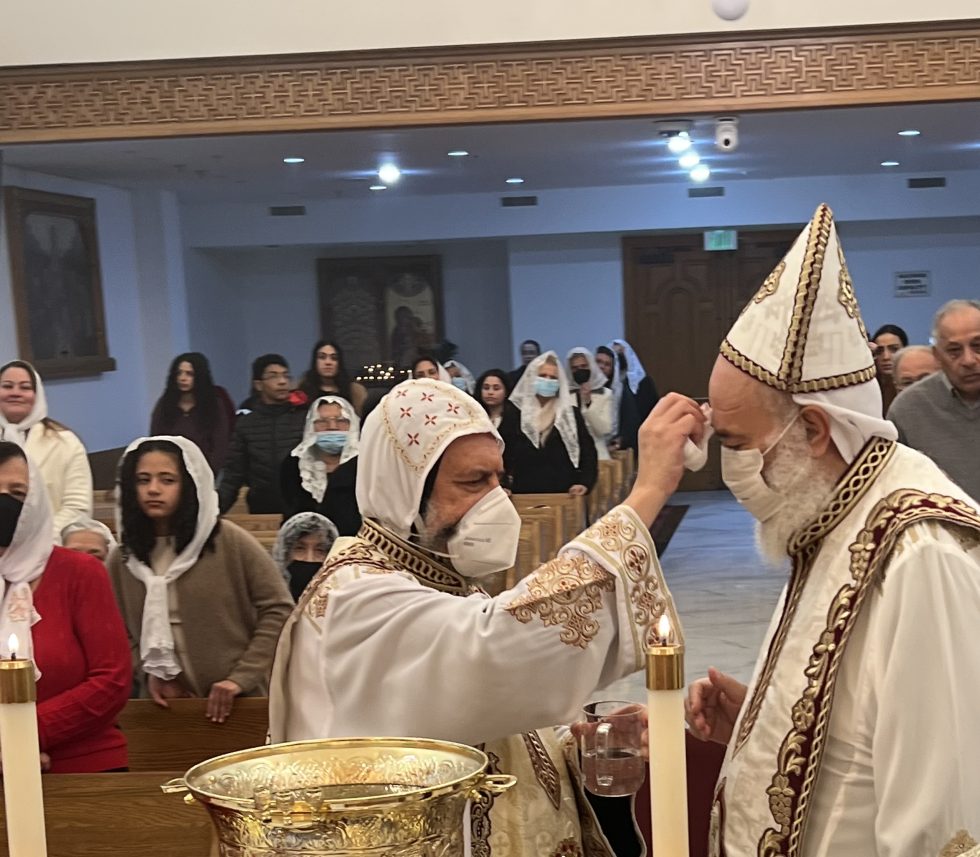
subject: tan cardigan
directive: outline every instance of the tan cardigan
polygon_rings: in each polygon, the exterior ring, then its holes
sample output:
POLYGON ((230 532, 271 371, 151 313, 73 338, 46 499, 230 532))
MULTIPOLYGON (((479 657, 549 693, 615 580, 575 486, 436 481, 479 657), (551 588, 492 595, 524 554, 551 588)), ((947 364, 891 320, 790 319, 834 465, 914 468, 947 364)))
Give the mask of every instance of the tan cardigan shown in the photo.
MULTIPOLYGON (((269 676, 280 631, 294 605, 283 576, 265 549, 248 533, 233 523, 223 520, 212 550, 205 550, 196 564, 181 575, 173 585, 177 587, 177 603, 187 647, 190 671, 202 696, 207 695, 213 683, 229 678, 241 687, 244 695, 267 695, 269 676)), ((134 675, 141 675, 139 648, 145 587, 124 565, 120 550, 116 548, 109 559, 108 567, 118 602, 129 634, 134 660, 134 675)))

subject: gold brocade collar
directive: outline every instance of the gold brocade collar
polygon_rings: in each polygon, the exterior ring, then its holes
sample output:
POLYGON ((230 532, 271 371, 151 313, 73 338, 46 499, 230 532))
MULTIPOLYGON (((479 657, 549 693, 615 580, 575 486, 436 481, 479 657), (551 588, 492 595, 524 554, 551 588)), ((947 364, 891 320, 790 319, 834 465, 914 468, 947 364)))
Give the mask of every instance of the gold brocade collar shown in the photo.
POLYGON ((473 590, 466 579, 456 571, 443 563, 430 552, 399 537, 374 520, 364 518, 357 537, 367 542, 385 554, 400 568, 410 573, 425 585, 442 592, 465 596, 473 590))
POLYGON ((862 449, 838 482, 833 495, 818 516, 812 521, 795 532, 788 543, 788 553, 792 556, 799 554, 827 536, 854 508, 865 495, 894 454, 896 447, 895 441, 874 436, 862 449))

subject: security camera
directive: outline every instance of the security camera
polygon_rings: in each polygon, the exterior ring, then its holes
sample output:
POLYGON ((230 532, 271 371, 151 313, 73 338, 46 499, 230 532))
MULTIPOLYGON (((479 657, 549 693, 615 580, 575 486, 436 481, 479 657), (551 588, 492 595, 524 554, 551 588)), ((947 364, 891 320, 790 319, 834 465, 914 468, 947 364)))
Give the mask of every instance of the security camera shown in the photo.
POLYGON ((739 143, 738 128, 738 119, 735 117, 718 117, 715 122, 715 144, 717 149, 721 151, 733 151, 738 148, 739 143))

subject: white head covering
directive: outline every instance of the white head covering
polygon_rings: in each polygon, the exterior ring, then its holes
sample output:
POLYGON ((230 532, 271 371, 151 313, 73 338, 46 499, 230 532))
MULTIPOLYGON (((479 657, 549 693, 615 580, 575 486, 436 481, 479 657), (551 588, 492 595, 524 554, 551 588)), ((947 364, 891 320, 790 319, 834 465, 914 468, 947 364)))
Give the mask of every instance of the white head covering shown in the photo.
POLYGON ((545 441, 552 425, 559 433, 573 466, 578 468, 580 455, 577 425, 575 418, 575 403, 562 362, 553 351, 548 351, 531 360, 509 398, 521 412, 521 430, 536 448, 540 448, 543 434, 545 441), (551 403, 542 407, 535 391, 535 383, 541 366, 550 359, 558 366, 559 393, 551 403), (544 422, 550 423, 545 427, 544 422))
MULTIPOLYGON (((584 347, 578 346, 571 349, 566 356, 566 366, 570 364, 572 358, 576 355, 583 355, 587 359, 590 372, 590 377, 588 383, 591 391, 596 392, 603 389, 608 380, 605 374, 600 368, 597 363, 594 354, 588 349, 584 347)), ((569 385, 572 390, 577 390, 579 386, 575 381, 570 370, 569 370, 569 385)))
POLYGON ((288 566, 291 561, 291 553, 296 543, 302 536, 313 533, 321 534, 327 543, 328 551, 339 536, 336 526, 327 518, 319 513, 311 512, 301 512, 293 516, 284 522, 277 535, 272 551, 272 558, 288 581, 289 577, 288 566))
POLYGON ((105 539, 109 553, 118 546, 112 533, 108 526, 80 512, 76 518, 63 527, 60 533, 60 541, 62 545, 71 533, 92 531, 96 532, 105 539))
POLYGON ((0 439, 15 442, 22 446, 25 444, 28 432, 35 425, 47 417, 48 412, 44 386, 39 375, 32 365, 23 361, 12 361, 0 368, 0 374, 13 363, 21 363, 30 367, 28 371, 32 375, 35 387, 35 400, 32 408, 25 418, 18 423, 10 423, 0 410, 0 439))
MULTIPOLYGON (((476 380, 474 376, 470 370, 458 361, 454 360, 449 360, 444 365, 448 373, 449 368, 454 367, 459 370, 460 376, 466 384, 466 390, 470 395, 474 395, 476 380)), ((449 383, 453 383, 451 374, 449 383)))
POLYGON ((491 434, 502 447, 503 443, 483 407, 476 399, 453 386, 433 379, 416 379, 403 382, 386 394, 364 422, 356 486, 357 503, 363 517, 372 519, 402 538, 407 537, 419 512, 425 481, 432 468, 450 444, 460 437, 476 434, 491 434))
MULTIPOLYGON (((159 575, 131 554, 126 561, 127 568, 146 587, 140 642, 140 653, 144 671, 167 681, 179 675, 182 670, 175 656, 175 647, 170 624, 167 587, 196 563, 218 520, 218 499, 215 489, 213 472, 199 447, 187 438, 172 436, 154 436, 135 440, 126 448, 123 459, 147 441, 169 441, 180 448, 184 465, 196 486, 198 503, 198 514, 194 536, 176 557, 166 573, 159 575)), ((117 502, 117 528, 121 542, 125 545, 120 498, 117 502)), ((122 492, 120 485, 116 492, 121 499, 122 492)))
POLYGON ((872 354, 830 208, 822 203, 806 228, 742 312, 722 344, 720 352, 733 365, 772 388, 791 394, 796 404, 819 406, 830 417, 832 438, 841 456, 849 464, 873 436, 894 440, 898 437, 894 424, 881 418, 882 404, 872 354))
POLYGON ((617 382, 622 383, 622 374, 619 370, 619 361, 615 346, 622 346, 627 365, 625 376, 630 390, 635 394, 638 390, 639 384, 647 374, 638 356, 629 343, 622 339, 614 339, 608 347, 616 354, 614 374, 614 387, 617 382))
MULTIPOLYGON (((16 634, 18 641, 18 656, 33 659, 33 644, 31 628, 41 618, 34 608, 30 583, 42 575, 54 547, 52 538, 53 516, 43 478, 33 461, 28 456, 28 492, 11 543, 0 558, 0 584, 2 595, 0 606, 0 655, 8 659, 11 655, 8 641, 11 634, 16 634)), ((36 676, 40 675, 35 665, 36 676)))
POLYGON ((341 406, 343 416, 351 422, 346 443, 340 455, 340 465, 358 455, 360 428, 360 421, 351 404, 345 399, 339 396, 327 395, 316 399, 307 411, 303 438, 290 454, 299 459, 299 470, 303 487, 318 503, 322 502, 328 483, 328 475, 325 463, 316 456, 315 449, 317 432, 314 426, 318 413, 319 406, 327 403, 341 406))

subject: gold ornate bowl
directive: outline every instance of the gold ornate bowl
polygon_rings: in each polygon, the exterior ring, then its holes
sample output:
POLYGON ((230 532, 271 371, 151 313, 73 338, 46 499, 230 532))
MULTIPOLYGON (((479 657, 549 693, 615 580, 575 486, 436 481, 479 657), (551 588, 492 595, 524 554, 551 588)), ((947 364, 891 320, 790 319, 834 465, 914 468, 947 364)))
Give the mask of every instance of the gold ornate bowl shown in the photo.
POLYGON ((454 857, 463 855, 463 816, 468 800, 486 801, 515 785, 514 777, 486 774, 488 759, 482 752, 464 745, 425 739, 393 738, 358 738, 300 742, 267 746, 217 757, 199 764, 162 787, 166 793, 185 793, 185 800, 204 803, 217 830, 220 857, 267 857, 271 855, 341 855, 345 857, 382 857, 454 857))

